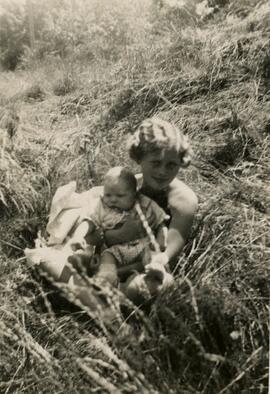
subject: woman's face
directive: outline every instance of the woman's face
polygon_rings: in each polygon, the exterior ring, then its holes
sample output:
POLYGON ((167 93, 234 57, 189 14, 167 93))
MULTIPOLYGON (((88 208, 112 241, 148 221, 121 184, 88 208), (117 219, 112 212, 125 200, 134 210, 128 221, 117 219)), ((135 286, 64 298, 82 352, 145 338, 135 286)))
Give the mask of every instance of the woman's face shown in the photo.
POLYGON ((181 162, 179 155, 174 149, 170 149, 172 150, 157 151, 147 153, 143 157, 138 164, 141 166, 141 171, 143 175, 143 182, 144 186, 148 186, 155 190, 162 190, 166 188, 172 181, 176 176, 180 168, 181 162))

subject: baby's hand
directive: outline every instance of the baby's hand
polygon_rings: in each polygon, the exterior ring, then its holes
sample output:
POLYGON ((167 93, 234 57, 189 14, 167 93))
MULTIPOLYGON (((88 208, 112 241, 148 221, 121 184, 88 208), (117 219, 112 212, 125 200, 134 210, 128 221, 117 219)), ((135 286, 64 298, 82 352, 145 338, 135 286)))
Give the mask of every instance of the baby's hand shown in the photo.
POLYGON ((87 247, 87 244, 84 238, 79 238, 75 237, 77 238, 72 238, 69 240, 67 245, 70 247, 72 251, 83 250, 87 247))
POLYGON ((93 245, 100 246, 104 243, 104 234, 102 229, 97 227, 87 234, 85 238, 87 242, 87 244, 93 245))

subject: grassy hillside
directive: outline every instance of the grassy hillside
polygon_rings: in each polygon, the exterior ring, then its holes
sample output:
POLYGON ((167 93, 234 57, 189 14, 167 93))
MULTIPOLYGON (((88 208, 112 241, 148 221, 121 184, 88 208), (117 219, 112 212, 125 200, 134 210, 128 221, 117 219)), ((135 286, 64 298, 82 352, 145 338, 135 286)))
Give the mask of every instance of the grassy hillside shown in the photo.
MULTIPOLYGON (((28 19, 23 3, 1 1, 0 13, 1 72, 0 77, 0 128, 7 130, 11 121, 14 131, 14 149, 5 150, 0 160, 0 271, 1 275, 0 344, 0 392, 7 393, 61 393, 236 393, 266 393, 268 380, 269 326, 269 282, 270 146, 269 142, 270 120, 270 6, 268 1, 138 1, 134 6, 128 1, 48 1, 44 9, 32 1, 39 19, 34 19, 35 47, 29 48, 28 19), (158 299, 149 316, 134 310, 134 321, 131 325, 122 324, 118 316, 101 321, 96 313, 64 302, 65 290, 51 284, 38 272, 25 267, 23 248, 33 246, 38 230, 44 231, 52 197, 57 187, 76 179, 79 192, 101 183, 103 174, 110 166, 126 164, 137 170, 127 157, 124 141, 142 119, 154 114, 174 122, 191 138, 195 159, 189 168, 180 172, 178 177, 192 187, 199 197, 199 209, 191 236, 175 268, 176 285, 158 299)), ((113 313, 117 295, 106 292, 106 297, 113 313)))

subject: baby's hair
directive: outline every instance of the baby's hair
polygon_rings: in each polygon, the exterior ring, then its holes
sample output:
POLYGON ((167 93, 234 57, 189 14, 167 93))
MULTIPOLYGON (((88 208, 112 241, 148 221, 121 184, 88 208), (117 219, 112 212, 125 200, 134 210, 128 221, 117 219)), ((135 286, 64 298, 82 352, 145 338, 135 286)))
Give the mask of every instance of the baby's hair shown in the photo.
POLYGON ((177 127, 172 124, 157 117, 153 117, 145 120, 142 122, 136 131, 131 137, 128 142, 128 148, 130 157, 138 163, 144 156, 144 155, 150 152, 162 150, 173 149, 178 153, 180 158, 182 167, 186 167, 190 164, 192 151, 188 139, 177 127))
POLYGON ((137 187, 137 182, 136 178, 132 172, 126 168, 124 167, 118 166, 116 167, 112 167, 106 174, 104 178, 104 182, 109 181, 113 179, 121 179, 125 181, 134 192, 135 194, 137 187))

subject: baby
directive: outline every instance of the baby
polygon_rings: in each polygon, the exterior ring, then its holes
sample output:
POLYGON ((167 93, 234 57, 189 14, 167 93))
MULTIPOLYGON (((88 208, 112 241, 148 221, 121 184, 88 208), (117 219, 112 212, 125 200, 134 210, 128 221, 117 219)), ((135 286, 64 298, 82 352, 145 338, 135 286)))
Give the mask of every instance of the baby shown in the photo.
MULTIPOLYGON (((86 240, 91 244, 91 235, 98 231, 103 234, 107 230, 116 228, 120 226, 130 218, 134 219, 138 218, 138 206, 144 217, 143 220, 151 224, 150 228, 155 237, 151 239, 157 245, 152 245, 148 235, 130 242, 117 244, 109 247, 103 245, 101 254, 99 267, 96 277, 106 280, 113 285, 117 285, 119 277, 125 272, 127 277, 136 271, 144 271, 144 269, 153 259, 154 252, 150 249, 158 246, 160 250, 164 250, 166 242, 166 228, 165 223, 169 216, 151 199, 137 192, 137 182, 135 176, 128 170, 122 167, 114 167, 108 171, 105 177, 103 194, 100 198, 94 211, 89 218, 84 218, 82 222, 76 229, 70 242, 74 245, 84 245, 86 240)), ((141 280, 146 283, 151 295, 154 292, 150 289, 155 287, 156 291, 162 286, 162 283, 167 274, 164 266, 167 261, 163 261, 159 264, 156 259, 154 264, 150 264, 147 270, 146 276, 141 276, 141 280), (153 281, 157 284, 154 287, 153 281)), ((141 287, 136 285, 130 293, 132 300, 136 300, 134 293, 140 292, 141 287)), ((75 253, 68 261, 83 259, 85 255, 80 253, 75 253)))

